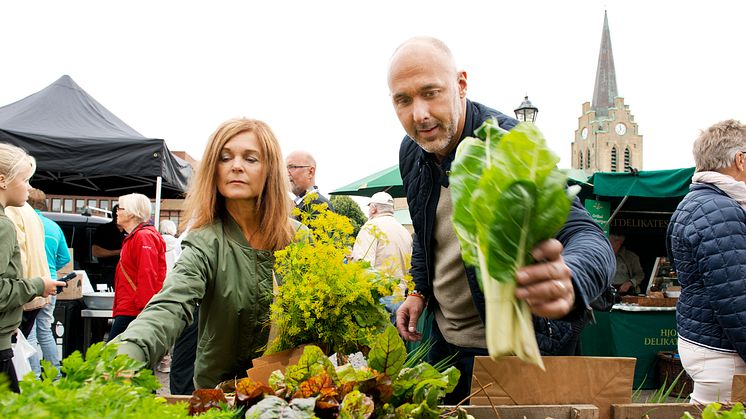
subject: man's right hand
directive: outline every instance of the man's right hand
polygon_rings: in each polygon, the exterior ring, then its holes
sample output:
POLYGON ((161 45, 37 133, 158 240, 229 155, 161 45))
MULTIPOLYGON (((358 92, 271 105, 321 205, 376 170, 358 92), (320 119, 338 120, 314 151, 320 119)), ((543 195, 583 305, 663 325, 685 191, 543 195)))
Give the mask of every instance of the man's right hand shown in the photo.
POLYGON ((56 295, 57 288, 58 286, 62 287, 66 287, 68 283, 61 281, 52 280, 48 277, 43 277, 44 285, 44 290, 41 296, 46 297, 50 295, 56 295))
POLYGON ((398 331, 405 340, 413 342, 420 340, 422 336, 416 329, 418 320, 425 308, 425 301, 418 296, 411 296, 410 294, 398 309, 396 315, 396 323, 398 331))

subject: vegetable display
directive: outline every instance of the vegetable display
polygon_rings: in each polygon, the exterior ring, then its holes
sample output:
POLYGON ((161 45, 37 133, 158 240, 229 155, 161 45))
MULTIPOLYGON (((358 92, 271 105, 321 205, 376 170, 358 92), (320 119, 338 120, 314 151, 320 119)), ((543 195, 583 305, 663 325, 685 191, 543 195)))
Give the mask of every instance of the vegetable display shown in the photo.
POLYGON ((478 138, 466 138, 459 145, 450 175, 450 186, 454 204, 453 215, 454 228, 459 239, 463 258, 466 263, 477 268, 481 286, 485 296, 486 324, 486 337, 489 354, 494 358, 514 354, 526 361, 543 367, 533 328, 531 313, 527 303, 515 297, 515 274, 518 269, 533 262, 530 253, 533 247, 541 241, 553 237, 561 228, 568 216, 573 194, 566 189, 566 175, 556 168, 559 158, 547 147, 544 137, 532 123, 521 123, 509 132, 498 127, 496 121, 487 121, 474 133, 478 138))
MULTIPOLYGON (((189 412, 185 404, 167 404, 165 400, 152 394, 160 386, 151 370, 143 369, 144 363, 133 360, 125 355, 117 355, 115 345, 106 346, 102 343, 96 343, 87 349, 85 361, 78 350, 61 362, 63 375, 57 380, 58 370, 47 361, 42 361, 44 369, 41 380, 34 379, 31 372, 19 383, 21 390, 20 395, 7 390, 7 381, 0 388, 0 411, 4 417, 13 418, 153 418, 189 418, 189 412)), ((232 418, 234 413, 213 409, 206 414, 205 418, 232 418)))

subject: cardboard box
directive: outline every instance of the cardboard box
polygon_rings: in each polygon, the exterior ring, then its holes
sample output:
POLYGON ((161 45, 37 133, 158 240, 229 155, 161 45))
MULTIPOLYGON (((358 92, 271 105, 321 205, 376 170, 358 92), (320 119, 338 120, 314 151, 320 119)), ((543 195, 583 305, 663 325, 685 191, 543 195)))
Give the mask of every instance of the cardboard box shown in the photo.
POLYGON ((736 374, 733 376, 732 389, 731 400, 733 403, 738 402, 746 403, 746 374, 736 374))
POLYGON ((611 404, 626 404, 631 403, 635 358, 609 357, 554 357, 548 356, 542 358, 545 366, 545 370, 514 357, 505 357, 495 361, 488 357, 475 357, 472 387, 472 394, 484 387, 482 391, 471 397, 471 405, 547 405, 588 404, 599 406, 599 418, 611 418, 611 404))
POLYGON ((67 282, 67 287, 63 288, 63 291, 57 295, 57 300, 74 300, 81 299, 83 296, 82 284, 85 273, 84 271, 75 271, 78 275, 74 278, 67 282))
POLYGON ((276 370, 284 371, 288 365, 295 365, 302 355, 306 344, 301 346, 273 354, 260 357, 252 360, 252 368, 246 371, 249 378, 257 382, 268 384, 268 377, 276 370))

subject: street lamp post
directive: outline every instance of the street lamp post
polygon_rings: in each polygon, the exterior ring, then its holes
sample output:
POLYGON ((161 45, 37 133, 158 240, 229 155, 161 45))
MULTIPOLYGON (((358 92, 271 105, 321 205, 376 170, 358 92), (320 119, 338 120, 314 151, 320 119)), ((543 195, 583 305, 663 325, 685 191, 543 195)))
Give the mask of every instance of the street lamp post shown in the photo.
POLYGON ((525 96, 524 100, 517 109, 514 110, 517 119, 521 122, 527 121, 532 123, 535 122, 538 113, 538 109, 529 101, 528 96, 525 96))

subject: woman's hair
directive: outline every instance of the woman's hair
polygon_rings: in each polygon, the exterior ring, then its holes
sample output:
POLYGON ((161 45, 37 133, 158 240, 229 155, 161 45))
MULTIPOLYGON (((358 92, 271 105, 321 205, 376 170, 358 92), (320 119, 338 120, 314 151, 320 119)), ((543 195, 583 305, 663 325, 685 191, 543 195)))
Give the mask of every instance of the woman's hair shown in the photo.
POLYGON ((746 126, 733 119, 729 119, 715 124, 703 131, 694 143, 693 152, 697 171, 713 171, 726 168, 732 165, 734 161, 734 154, 740 151, 746 152, 746 126))
POLYGON ((0 173, 6 177, 6 182, 10 182, 15 179, 24 167, 31 167, 32 171, 31 170, 32 175, 36 169, 36 162, 34 158, 29 155, 21 148, 5 143, 0 143, 0 173))
POLYGON ((293 236, 293 230, 289 220, 291 205, 289 198, 287 175, 279 143, 268 125, 260 120, 242 118, 229 120, 221 124, 209 139, 201 162, 191 181, 184 205, 185 211, 182 227, 199 228, 212 223, 225 208, 224 198, 217 192, 216 171, 219 155, 227 142, 237 135, 246 132, 254 133, 258 141, 265 174, 265 184, 257 199, 258 235, 267 249, 278 250, 289 244, 293 236))
POLYGON ((160 230, 161 234, 165 234, 175 236, 177 231, 177 228, 175 223, 171 220, 165 219, 167 220, 162 220, 160 223, 160 230))
POLYGON ((119 197, 118 201, 118 205, 120 209, 130 214, 141 223, 144 222, 149 221, 151 216, 152 210, 150 199, 144 195, 136 193, 132 193, 119 197))

